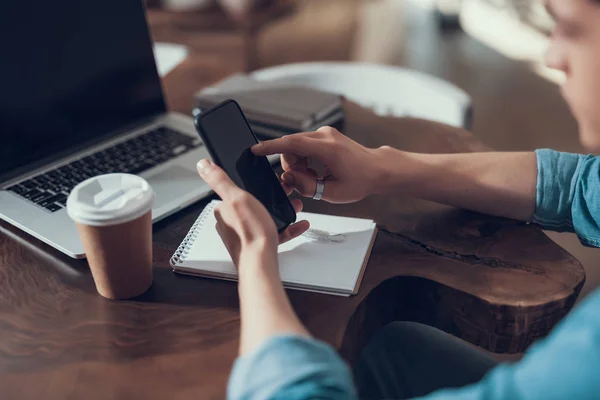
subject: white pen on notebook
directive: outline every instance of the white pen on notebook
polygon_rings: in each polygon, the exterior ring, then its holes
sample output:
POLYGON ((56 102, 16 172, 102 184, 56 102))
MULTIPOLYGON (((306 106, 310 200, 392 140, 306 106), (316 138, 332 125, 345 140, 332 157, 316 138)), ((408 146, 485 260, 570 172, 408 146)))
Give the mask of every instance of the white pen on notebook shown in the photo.
POLYGON ((315 229, 309 229, 302 235, 313 241, 323 243, 342 243, 346 241, 346 235, 342 234, 335 234, 323 230, 315 229))

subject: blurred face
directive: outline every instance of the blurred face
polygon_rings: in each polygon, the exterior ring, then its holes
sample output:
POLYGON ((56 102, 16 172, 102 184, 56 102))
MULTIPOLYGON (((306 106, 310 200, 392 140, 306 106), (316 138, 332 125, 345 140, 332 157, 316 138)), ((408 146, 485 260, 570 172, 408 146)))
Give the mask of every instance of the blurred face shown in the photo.
POLYGON ((546 0, 547 9, 556 21, 556 27, 554 31, 551 44, 546 55, 546 62, 549 67, 563 71, 566 75, 566 81, 562 88, 562 92, 578 122, 581 141, 588 151, 600 152, 600 0, 546 0))

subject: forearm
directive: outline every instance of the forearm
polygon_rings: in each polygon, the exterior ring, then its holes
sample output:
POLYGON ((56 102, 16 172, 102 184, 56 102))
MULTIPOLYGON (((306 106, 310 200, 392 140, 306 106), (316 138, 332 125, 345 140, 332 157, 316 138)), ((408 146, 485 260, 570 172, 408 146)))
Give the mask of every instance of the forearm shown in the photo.
POLYGON ((241 312, 241 333, 240 354, 244 355, 255 349, 264 341, 273 336, 283 334, 296 334, 304 336, 310 336, 308 332, 297 317, 291 305, 280 280, 278 266, 277 255, 261 249, 256 249, 242 254, 239 267, 240 274, 239 283, 240 308, 241 312))
POLYGON ((352 376, 347 366, 331 346, 311 338, 294 313, 281 283, 277 266, 277 253, 273 251, 255 251, 243 252, 239 262, 240 279, 239 285, 241 316, 241 333, 240 356, 234 365, 230 379, 227 399, 314 399, 351 400, 357 398, 352 381, 352 376))
POLYGON ((536 199, 537 166, 535 152, 507 153, 496 152, 457 154, 425 154, 409 153, 389 148, 381 148, 380 152, 381 164, 381 175, 379 192, 397 192, 457 207, 493 215, 529 221, 535 212, 536 199))

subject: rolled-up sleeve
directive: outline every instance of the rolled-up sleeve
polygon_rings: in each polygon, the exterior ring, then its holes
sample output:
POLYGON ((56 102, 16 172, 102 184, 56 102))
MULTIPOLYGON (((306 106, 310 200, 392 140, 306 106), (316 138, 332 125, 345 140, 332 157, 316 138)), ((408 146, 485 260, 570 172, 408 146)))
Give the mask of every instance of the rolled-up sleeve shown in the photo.
POLYGON ((357 399, 350 370, 333 348, 326 344, 309 338, 293 335, 285 335, 272 338, 267 341, 251 354, 241 357, 235 362, 230 378, 228 388, 228 400, 265 400, 286 399, 290 400, 311 399, 357 399))
POLYGON ((479 382, 473 385, 458 389, 444 389, 423 398, 422 400, 561 400, 567 399, 580 400, 597 400, 600 396, 600 382, 598 369, 600 365, 600 315, 597 310, 600 306, 600 290, 591 294, 559 324, 549 336, 533 345, 520 362, 509 365, 501 365, 495 368, 479 382))
POLYGON ((533 221, 548 230, 575 232, 584 245, 595 247, 600 247, 600 157, 559 152, 546 149, 536 150, 538 171, 537 180, 537 187, 536 210, 533 221))

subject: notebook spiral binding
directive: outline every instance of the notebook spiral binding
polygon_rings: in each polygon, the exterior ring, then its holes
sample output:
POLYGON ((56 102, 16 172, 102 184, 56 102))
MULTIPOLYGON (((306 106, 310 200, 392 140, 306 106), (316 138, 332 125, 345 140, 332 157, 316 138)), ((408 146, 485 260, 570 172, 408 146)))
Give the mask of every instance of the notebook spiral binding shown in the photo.
POLYGON ((170 265, 174 267, 182 261, 185 261, 188 255, 192 245, 193 245, 198 235, 199 230, 203 227, 204 222, 211 211, 212 213, 216 204, 212 203, 207 205, 197 219, 188 232, 188 233, 179 246, 173 255, 170 260, 170 265))

